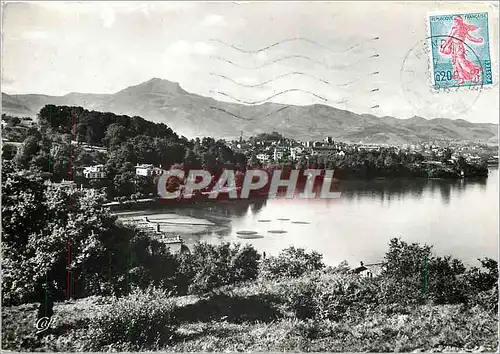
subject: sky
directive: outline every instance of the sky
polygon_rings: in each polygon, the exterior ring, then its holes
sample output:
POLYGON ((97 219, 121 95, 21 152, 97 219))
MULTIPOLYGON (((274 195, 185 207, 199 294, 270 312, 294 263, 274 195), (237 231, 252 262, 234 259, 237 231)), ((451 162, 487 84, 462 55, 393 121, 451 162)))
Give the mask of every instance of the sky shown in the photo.
POLYGON ((257 104, 269 101, 290 104, 306 105, 320 103, 360 113, 407 118, 417 115, 427 118, 460 118, 475 122, 499 123, 498 61, 498 6, 486 3, 376 2, 125 2, 11 2, 3 7, 2 68, 2 93, 40 93, 52 95, 62 95, 72 92, 97 93, 112 93, 153 78, 159 78, 178 82, 184 90, 224 101, 257 104), (494 71, 494 84, 479 91, 440 93, 432 92, 429 80, 428 55, 418 55, 420 49, 425 53, 429 13, 460 13, 489 12, 489 33, 490 41, 479 45, 490 45, 494 71))

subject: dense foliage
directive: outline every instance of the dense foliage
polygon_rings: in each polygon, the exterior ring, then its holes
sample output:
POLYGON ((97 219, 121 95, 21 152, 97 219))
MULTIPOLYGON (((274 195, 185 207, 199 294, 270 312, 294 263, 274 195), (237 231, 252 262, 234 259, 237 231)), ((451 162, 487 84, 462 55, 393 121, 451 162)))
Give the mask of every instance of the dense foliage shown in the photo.
POLYGON ((43 300, 46 290, 55 301, 70 297, 79 298, 91 295, 124 295, 134 287, 145 288, 152 285, 175 291, 180 294, 207 292, 221 286, 257 278, 259 254, 250 246, 223 244, 218 246, 199 244, 188 254, 172 254, 166 245, 135 229, 117 223, 115 217, 102 207, 104 196, 96 190, 78 190, 51 184, 46 176, 34 173, 3 170, 2 206, 3 248, 3 304, 14 304, 43 300))
POLYGON ((261 276, 269 279, 285 277, 299 277, 306 273, 322 269, 326 266, 322 262, 322 255, 314 251, 308 253, 303 249, 292 246, 281 251, 278 256, 265 259, 261 262, 260 272, 261 276))
POLYGON ((60 300, 69 297, 82 297, 91 295, 122 294, 135 285, 144 287, 150 284, 167 284, 169 275, 163 271, 170 268, 171 255, 163 244, 153 240, 137 231, 116 223, 116 218, 101 206, 105 196, 95 190, 74 190, 51 184, 43 175, 28 172, 24 173, 2 170, 2 213, 3 283, 2 300, 4 304, 12 304, 34 301, 42 301, 47 291, 53 299, 60 300), (160 277, 154 271, 159 266, 165 266, 160 277), (136 263, 130 262, 134 257, 136 263), (133 275, 140 272, 139 277, 133 275))
POLYGON ((180 255, 179 276, 179 293, 186 293, 203 294, 226 285, 231 285, 246 281, 253 280, 257 277, 258 271, 258 263, 260 256, 254 248, 248 245, 244 246, 236 244, 232 246, 228 243, 223 243, 217 246, 206 243, 199 243, 195 245, 190 253, 184 253, 180 255))
MULTIPOLYGON (((458 304, 454 291, 440 300, 445 304, 437 305, 430 295, 422 304, 410 301, 399 293, 392 293, 388 285, 397 280, 400 288, 414 287, 414 274, 409 268, 420 274, 422 266, 420 256, 434 259, 430 247, 406 243, 396 239, 391 241, 386 257, 388 263, 397 268, 392 272, 387 269, 377 278, 364 278, 348 270, 344 264, 334 268, 325 268, 294 276, 286 275, 270 279, 262 277, 238 284, 224 285, 217 291, 201 297, 177 297, 171 292, 159 289, 133 290, 129 295, 119 298, 85 299, 74 304, 57 304, 54 316, 57 322, 55 328, 38 337, 33 335, 32 325, 34 309, 26 306, 8 308, 3 312, 4 330, 2 338, 5 348, 21 350, 41 348, 56 351, 95 350, 171 350, 206 351, 241 350, 370 351, 481 351, 494 350, 497 345, 497 322, 494 298, 498 303, 496 260, 482 260, 483 269, 473 268, 457 272, 468 300, 458 304), (396 273, 404 269, 406 273, 396 277, 396 273), (27 320, 15 321, 16 316, 27 320)), ((227 244, 217 251, 215 246, 200 245, 197 258, 206 253, 230 253, 227 244)), ((445 269, 458 261, 445 257, 435 263, 436 269, 445 269)), ((292 266, 303 259, 302 252, 293 252, 288 258, 292 266)), ((454 283, 458 277, 445 270, 440 280, 454 283)), ((191 280, 203 287, 207 284, 207 276, 191 280)), ((429 294, 440 289, 429 283, 429 294)))
POLYGON ((140 164, 150 164, 168 169, 175 164, 182 164, 194 168, 205 168, 219 175, 224 167, 235 170, 243 168, 247 163, 244 155, 233 152, 224 142, 208 138, 190 140, 179 136, 163 123, 154 123, 139 117, 132 117, 86 110, 80 107, 73 107, 46 105, 39 113, 39 129, 31 128, 24 133, 22 140, 22 145, 16 154, 11 146, 3 149, 3 155, 8 159, 13 159, 18 170, 28 169, 50 173, 50 179, 55 182, 71 180, 97 188, 105 188, 107 199, 122 197, 148 197, 156 195, 155 177, 136 176, 135 165, 140 164), (83 167, 104 163, 108 178, 87 180, 81 177, 83 167), (94 146, 106 147, 106 152, 93 148, 94 146))
POLYGON ((167 293, 153 289, 147 289, 143 291, 134 291, 129 296, 118 299, 114 298, 107 306, 107 310, 89 321, 89 329, 85 336, 86 347, 82 348, 86 351, 99 351, 103 348, 118 344, 120 350, 125 350, 158 349, 169 343, 175 333, 177 326, 175 315, 176 304, 169 298, 167 293))
MULTIPOLYGON (((291 247, 263 260, 253 246, 224 243, 217 245, 198 243, 187 253, 176 253, 141 231, 121 224, 102 206, 105 199, 133 194, 144 195, 151 193, 154 180, 146 178, 138 183, 134 170, 135 163, 178 164, 181 169, 199 165, 217 175, 223 166, 240 171, 245 168, 245 157, 232 151, 223 142, 207 138, 189 141, 179 137, 164 125, 151 123, 140 118, 88 111, 78 107, 45 106, 40 113, 40 130, 28 129, 21 148, 3 148, 2 179, 2 338, 4 348, 16 350, 157 350, 166 349, 206 351, 224 349, 366 351, 408 350, 449 346, 460 349, 482 345, 495 348, 498 304, 498 262, 492 259, 480 259, 480 267, 467 268, 456 258, 435 255, 430 246, 394 239, 390 241, 380 277, 362 278, 343 263, 333 268, 325 266, 319 253, 291 247), (52 183, 66 178, 72 167, 105 163, 109 181, 90 180, 91 186, 106 188, 107 196, 100 190, 66 188, 52 183), (54 303, 55 327, 39 335, 34 334, 33 327, 40 307, 32 303, 47 303, 47 295, 54 303), (89 151, 71 141, 72 135, 78 142, 106 145, 108 153, 89 151)), ((358 152, 345 157, 331 157, 322 167, 333 166, 346 176, 373 176, 386 169, 388 175, 422 174, 420 157, 396 154, 388 149, 377 152, 358 152)), ((478 173, 460 159, 452 169, 464 169, 468 173, 478 173)), ((272 133, 257 138, 275 142, 280 137, 272 133)), ((234 207, 237 213, 246 213, 248 205, 234 207)), ((171 181, 172 189, 181 188, 183 181, 171 181)), ((270 172, 278 166, 269 166, 265 169, 270 172)))
POLYGON ((190 140, 179 136, 163 123, 153 123, 142 118, 92 111, 77 107, 47 105, 42 108, 38 116, 38 127, 20 127, 12 116, 7 129, 19 128, 23 133, 14 139, 23 143, 18 150, 11 146, 3 149, 3 156, 7 159, 14 159, 18 169, 30 169, 51 173, 51 181, 72 180, 97 188, 106 188, 107 199, 152 197, 156 194, 154 177, 136 176, 134 166, 138 164, 151 164, 167 169, 176 164, 187 170, 204 168, 213 175, 212 188, 225 168, 241 174, 247 167, 247 159, 251 168, 264 168, 270 172, 276 168, 287 169, 298 168, 333 169, 338 179, 389 177, 456 178, 463 176, 487 176, 488 171, 485 162, 478 164, 469 163, 462 157, 453 162, 448 158, 452 155, 450 150, 441 157, 425 156, 418 152, 385 147, 370 151, 343 144, 342 154, 332 151, 326 151, 298 160, 286 159, 275 165, 262 166, 256 159, 254 150, 266 144, 278 144, 286 139, 276 132, 259 134, 249 140, 253 147, 250 152, 234 152, 224 141, 207 138, 190 140), (80 177, 82 167, 104 163, 108 178, 100 180, 87 180, 80 177), (99 146, 107 148, 107 153, 91 147, 99 146))

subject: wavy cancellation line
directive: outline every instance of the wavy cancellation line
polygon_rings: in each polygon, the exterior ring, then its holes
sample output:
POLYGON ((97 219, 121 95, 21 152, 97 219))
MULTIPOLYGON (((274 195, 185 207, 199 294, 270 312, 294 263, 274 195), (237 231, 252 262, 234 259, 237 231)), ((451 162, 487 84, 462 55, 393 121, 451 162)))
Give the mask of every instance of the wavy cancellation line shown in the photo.
POLYGON ((327 50, 334 53, 331 55, 339 55, 344 54, 352 50, 361 46, 362 44, 379 39, 379 36, 357 43, 342 51, 336 51, 308 38, 303 37, 287 38, 256 50, 246 50, 225 42, 218 39, 210 39, 210 41, 219 43, 243 53, 250 54, 255 54, 269 50, 282 44, 287 42, 300 41, 306 42, 327 50))
POLYGON ((326 102, 329 101, 329 100, 321 96, 309 91, 295 88, 291 88, 293 89, 288 89, 275 94, 268 97, 264 99, 255 101, 247 101, 241 100, 229 94, 220 91, 210 90, 210 92, 220 94, 236 101, 243 104, 252 105, 264 103, 270 100, 271 99, 286 93, 291 92, 300 92, 309 94, 318 98, 326 102))
MULTIPOLYGON (((267 80, 260 83, 251 85, 247 84, 241 83, 231 78, 221 74, 211 72, 210 75, 219 77, 229 81, 239 86, 249 88, 255 88, 264 86, 264 85, 275 81, 284 77, 295 75, 300 75, 308 77, 328 85, 333 85, 333 83, 323 79, 318 78, 308 74, 301 72, 296 71, 280 75, 272 79, 267 80)), ((378 71, 367 75, 361 76, 356 79, 343 84, 337 85, 340 87, 344 87, 357 82, 364 78, 375 75, 379 74, 378 71)))
POLYGON ((348 68, 365 62, 373 58, 378 58, 380 54, 374 54, 366 58, 361 59, 355 62, 344 65, 331 66, 327 64, 307 56, 301 55, 290 55, 270 60, 260 65, 256 66, 247 66, 239 64, 225 58, 218 56, 209 56, 211 58, 226 62, 232 65, 242 69, 252 70, 257 69, 261 69, 270 65, 291 59, 304 59, 313 62, 326 68, 330 70, 340 70, 348 68))
MULTIPOLYGON (((212 106, 209 107, 212 109, 217 110, 227 114, 235 118, 242 119, 242 120, 251 121, 256 120, 260 116, 255 116, 248 118, 243 117, 240 115, 235 114, 224 109, 218 107, 212 106)), ((287 105, 265 115, 259 118, 262 119, 266 118, 270 116, 278 113, 290 107, 291 107, 291 105, 287 105)))
POLYGON ((294 71, 295 72, 291 72, 280 75, 272 79, 267 80, 262 82, 262 83, 250 85, 238 82, 233 79, 218 73, 210 73, 210 75, 220 77, 224 79, 232 82, 235 84, 243 87, 252 88, 260 87, 266 84, 277 80, 284 77, 295 75, 300 75, 308 77, 318 81, 321 82, 331 85, 329 81, 318 78, 308 74, 302 72, 294 71))
MULTIPOLYGON (((288 92, 292 92, 293 91, 298 92, 302 92, 310 94, 315 96, 323 100, 323 101, 338 104, 343 104, 349 102, 349 100, 345 98, 335 102, 308 91, 303 90, 299 89, 290 89, 278 93, 265 99, 251 102, 238 99, 226 93, 218 91, 211 90, 210 92, 220 94, 224 96, 228 97, 238 102, 251 105, 256 104, 267 103, 270 99, 288 92)), ((235 118, 248 121, 256 120, 258 116, 247 118, 237 114, 233 113, 221 108, 213 106, 210 106, 211 109, 217 110, 227 114, 235 118)), ((290 107, 293 105, 287 105, 282 107, 277 110, 260 117, 261 120, 269 116, 273 115, 290 107)), ((370 107, 370 109, 375 109, 380 107, 379 105, 375 105, 370 107)), ((376 88, 369 91, 370 92, 375 92, 380 90, 376 88)))
POLYGON ((254 118, 245 118, 239 115, 235 114, 232 113, 224 109, 212 106, 210 106, 211 109, 220 111, 233 117, 239 119, 243 120, 250 121, 254 120, 254 118))
MULTIPOLYGON (((252 121, 258 119, 263 119, 287 109, 293 106, 294 105, 287 105, 285 106, 280 108, 267 114, 262 116, 256 115, 252 117, 244 117, 241 115, 233 113, 225 109, 213 106, 210 106, 211 109, 220 111, 233 117, 239 119, 247 121, 252 121)), ((339 104, 342 104, 347 102, 350 100, 344 99, 341 100, 333 103, 339 104)), ((230 95, 225 95, 228 96, 230 95)))
MULTIPOLYGON (((248 118, 246 118, 240 115, 232 113, 225 109, 213 106, 210 106, 211 109, 220 111, 233 117, 239 119, 247 121, 252 121, 258 119, 263 119, 287 109, 293 106, 291 105, 287 105, 285 106, 280 108, 275 111, 269 113, 265 115, 259 117, 258 115, 248 118)), ((345 99, 335 102, 337 104, 342 104, 347 102, 350 100, 345 99)), ((289 118, 285 118, 285 121, 289 121, 289 118)))
POLYGON ((374 72, 364 76, 360 76, 355 79, 345 83, 337 85, 340 87, 345 87, 357 82, 367 77, 377 75, 380 73, 377 71, 375 72, 374 72))

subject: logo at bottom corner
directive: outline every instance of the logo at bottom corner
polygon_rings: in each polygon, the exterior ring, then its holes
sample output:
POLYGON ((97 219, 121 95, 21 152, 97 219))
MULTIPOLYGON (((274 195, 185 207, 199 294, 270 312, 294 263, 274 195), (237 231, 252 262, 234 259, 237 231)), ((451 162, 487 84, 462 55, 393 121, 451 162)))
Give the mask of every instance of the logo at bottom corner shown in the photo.
POLYGON ((50 317, 43 317, 39 319, 38 319, 36 323, 36 327, 37 331, 36 334, 39 334, 49 329, 54 323, 54 319, 50 317))

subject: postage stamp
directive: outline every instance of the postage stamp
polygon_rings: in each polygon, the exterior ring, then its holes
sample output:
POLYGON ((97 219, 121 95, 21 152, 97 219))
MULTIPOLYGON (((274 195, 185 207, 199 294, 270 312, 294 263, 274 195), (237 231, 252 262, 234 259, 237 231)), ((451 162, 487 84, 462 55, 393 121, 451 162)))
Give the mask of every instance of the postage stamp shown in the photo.
POLYGON ((432 78, 432 84, 439 88, 469 86, 483 86, 493 84, 492 65, 489 32, 488 12, 475 13, 434 15, 429 15, 429 38, 431 42, 432 78))

